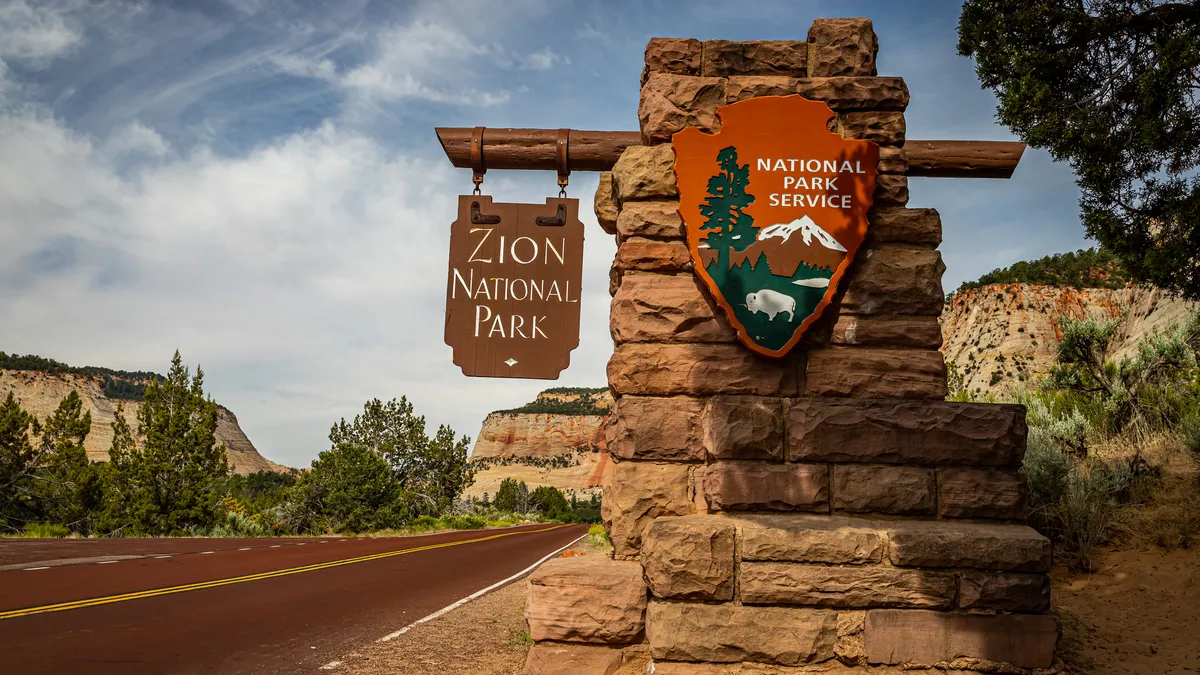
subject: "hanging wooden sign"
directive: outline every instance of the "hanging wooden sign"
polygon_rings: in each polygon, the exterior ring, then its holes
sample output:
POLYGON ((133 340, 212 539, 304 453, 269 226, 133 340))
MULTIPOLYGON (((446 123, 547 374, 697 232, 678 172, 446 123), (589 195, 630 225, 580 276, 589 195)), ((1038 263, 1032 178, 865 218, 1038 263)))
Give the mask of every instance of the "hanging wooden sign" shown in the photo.
POLYGON ((545 204, 494 203, 489 195, 460 195, 458 218, 452 225, 445 322, 445 342, 453 348, 454 363, 468 376, 555 379, 570 363, 570 352, 578 346, 584 238, 583 225, 578 216, 578 199, 548 198, 545 204))
POLYGON ((824 103, 795 96, 754 98, 717 108, 722 130, 710 135, 691 126, 673 135, 680 208, 695 270, 717 301, 745 346, 762 355, 778 357, 788 353, 830 302, 865 237, 875 184, 879 150, 873 141, 843 139, 826 126, 835 113, 824 103))

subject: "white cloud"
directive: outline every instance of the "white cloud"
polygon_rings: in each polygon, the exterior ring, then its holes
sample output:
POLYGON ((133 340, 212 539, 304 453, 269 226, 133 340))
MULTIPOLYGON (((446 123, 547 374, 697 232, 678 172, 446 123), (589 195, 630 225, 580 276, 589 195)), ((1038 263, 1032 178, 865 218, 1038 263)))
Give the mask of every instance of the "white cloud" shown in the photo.
POLYGON ((70 51, 83 40, 82 30, 68 22, 66 8, 60 5, 35 2, 32 6, 24 0, 12 0, 0 6, 0 59, 18 59, 30 62, 32 66, 37 67, 70 51))
POLYGON ((528 54, 520 58, 521 68, 527 70, 549 70, 559 64, 566 65, 570 64, 569 58, 558 54, 547 47, 540 51, 528 54))
POLYGON ((157 131, 139 122, 135 121, 118 129, 107 138, 103 147, 104 154, 110 158, 115 159, 134 154, 146 155, 152 157, 162 157, 170 152, 170 145, 157 131))

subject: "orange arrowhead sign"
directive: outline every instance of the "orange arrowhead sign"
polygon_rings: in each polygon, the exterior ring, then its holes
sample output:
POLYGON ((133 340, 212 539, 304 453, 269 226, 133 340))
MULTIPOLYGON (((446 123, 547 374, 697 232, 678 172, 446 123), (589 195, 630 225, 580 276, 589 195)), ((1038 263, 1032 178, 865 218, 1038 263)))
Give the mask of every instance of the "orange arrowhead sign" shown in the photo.
POLYGON ((755 98, 720 107, 721 131, 711 135, 691 126, 673 135, 680 208, 695 270, 719 304, 744 345, 762 355, 780 357, 792 349, 829 303, 867 233, 867 215, 875 189, 879 148, 871 141, 845 139, 827 129, 834 112, 824 103, 797 96, 755 98))

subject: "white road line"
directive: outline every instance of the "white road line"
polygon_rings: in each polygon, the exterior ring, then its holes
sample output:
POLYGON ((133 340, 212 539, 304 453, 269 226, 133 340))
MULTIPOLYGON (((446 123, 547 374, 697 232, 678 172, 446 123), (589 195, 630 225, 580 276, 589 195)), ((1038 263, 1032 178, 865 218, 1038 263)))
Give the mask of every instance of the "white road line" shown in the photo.
POLYGON ((272 548, 278 548, 282 546, 280 545, 273 545, 269 547, 272 548))
POLYGON ((572 546, 588 535, 586 533, 559 549, 547 555, 524 570, 510 577, 461 599, 450 605, 418 620, 396 631, 381 638, 377 642, 386 642, 402 635, 418 625, 435 619, 463 605, 511 582, 529 573, 546 561, 572 546))
POLYGON ((173 557, 170 555, 161 555, 159 556, 155 556, 155 559, 161 559, 169 558, 173 557))
POLYGON ((335 660, 320 667, 321 670, 333 670, 343 664, 343 661, 335 660))
POLYGON ((205 555, 212 554, 215 552, 213 551, 205 551, 200 553, 201 555, 205 555))
POLYGON ((301 546, 305 545, 305 543, 301 542, 303 543, 299 543, 295 545, 301 546))
POLYGON ((237 550, 242 551, 247 551, 252 549, 248 547, 244 548, 240 548, 237 550))
POLYGON ((106 561, 103 561, 96 563, 101 565, 106 564, 114 564, 118 562, 120 562, 116 560, 110 560, 106 561))
POLYGON ((42 566, 40 567, 24 568, 24 571, 28 571, 43 570, 48 569, 51 567, 47 566, 42 566))

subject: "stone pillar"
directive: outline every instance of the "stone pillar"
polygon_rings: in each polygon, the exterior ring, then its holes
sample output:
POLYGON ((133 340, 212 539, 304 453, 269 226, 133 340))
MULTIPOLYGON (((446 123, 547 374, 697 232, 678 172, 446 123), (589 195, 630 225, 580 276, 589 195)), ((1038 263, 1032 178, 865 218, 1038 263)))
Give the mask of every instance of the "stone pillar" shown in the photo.
POLYGON ((1026 525, 1025 486, 1019 471, 1027 434, 1022 406, 948 402, 938 317, 943 306, 940 218, 934 209, 908 209, 903 112, 910 98, 902 78, 876 76, 877 41, 869 19, 824 19, 814 22, 806 42, 652 39, 647 48, 639 114, 644 145, 627 149, 597 193, 597 216, 619 241, 611 278, 611 331, 615 347, 607 372, 617 402, 606 433, 614 467, 603 486, 604 523, 615 548, 609 574, 637 565, 649 595, 643 628, 657 675, 738 673, 742 662, 772 663, 770 673, 814 665, 854 668, 854 672, 893 672, 896 666, 934 666, 995 672, 1050 667, 1058 635, 1057 618, 1048 614, 1050 542, 1026 525), (717 107, 753 96, 794 94, 825 101, 837 113, 830 130, 881 144, 879 172, 867 243, 843 284, 843 291, 795 351, 782 360, 761 358, 736 343, 733 331, 694 275, 678 209, 670 137, 687 125, 718 132, 717 107))

